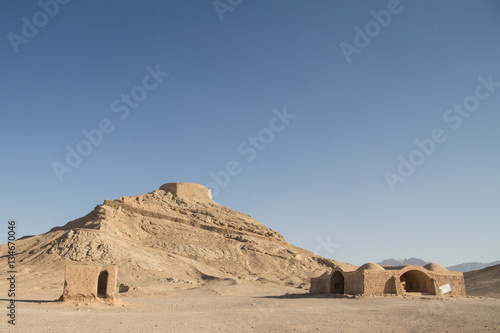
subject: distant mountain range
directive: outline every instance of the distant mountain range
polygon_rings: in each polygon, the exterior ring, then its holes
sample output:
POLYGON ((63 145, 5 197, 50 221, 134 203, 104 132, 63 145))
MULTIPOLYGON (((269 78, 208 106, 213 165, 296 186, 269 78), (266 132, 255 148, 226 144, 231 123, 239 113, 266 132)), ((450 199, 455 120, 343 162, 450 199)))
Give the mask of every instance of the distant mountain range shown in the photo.
POLYGON ((417 258, 411 257, 411 258, 399 260, 393 259, 386 259, 381 262, 377 264, 384 265, 398 266, 403 265, 418 265, 423 266, 429 263, 425 261, 417 258))
MULTIPOLYGON (((500 264, 500 261, 495 261, 490 263, 470 262, 460 264, 452 266, 446 267, 449 271, 459 271, 466 272, 483 269, 484 268, 500 264)), ((429 262, 417 258, 411 257, 412 258, 398 260, 394 259, 385 259, 377 264, 384 265, 398 266, 403 265, 418 265, 423 266, 429 263, 429 262)))
POLYGON ((457 265, 447 267, 448 270, 457 271, 467 272, 472 271, 479 270, 484 268, 493 266, 498 265, 500 264, 500 261, 495 261, 490 263, 470 262, 464 263, 457 265))

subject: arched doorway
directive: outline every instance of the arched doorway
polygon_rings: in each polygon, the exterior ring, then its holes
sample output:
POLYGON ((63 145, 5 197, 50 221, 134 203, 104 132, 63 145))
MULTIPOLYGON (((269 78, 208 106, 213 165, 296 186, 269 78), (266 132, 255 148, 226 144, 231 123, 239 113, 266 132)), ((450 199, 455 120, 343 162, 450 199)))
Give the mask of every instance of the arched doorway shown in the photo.
POLYGON ((428 293, 432 293, 432 286, 430 277, 425 273, 418 270, 411 270, 406 272, 400 276, 400 280, 402 288, 405 292, 415 292, 428 293))
POLYGON ((344 278, 343 274, 339 271, 335 271, 332 275, 331 282, 331 293, 334 294, 344 294, 344 278))
POLYGON ((108 274, 107 270, 103 270, 99 275, 98 279, 97 292, 98 297, 106 297, 107 293, 107 289, 108 279, 109 274, 108 274))

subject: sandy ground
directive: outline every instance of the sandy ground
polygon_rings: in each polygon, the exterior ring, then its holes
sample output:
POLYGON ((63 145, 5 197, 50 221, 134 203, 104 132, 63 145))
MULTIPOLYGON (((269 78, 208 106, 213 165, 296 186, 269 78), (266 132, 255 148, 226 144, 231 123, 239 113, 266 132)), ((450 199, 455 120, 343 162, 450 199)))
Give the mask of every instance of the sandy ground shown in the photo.
MULTIPOLYGON (((121 299, 127 302, 126 306, 102 308, 84 304, 70 304, 50 301, 61 295, 59 290, 47 290, 38 292, 27 302, 17 301, 16 327, 8 326, 5 314, 0 323, 0 332, 485 332, 500 331, 500 300, 484 298, 455 298, 415 295, 406 298, 393 296, 389 297, 337 298, 321 296, 310 296, 297 289, 247 283, 234 284, 227 281, 219 281, 194 289, 174 289, 164 294, 120 294, 121 299)), ((4 314, 8 304, 4 299, 0 304, 4 314)))

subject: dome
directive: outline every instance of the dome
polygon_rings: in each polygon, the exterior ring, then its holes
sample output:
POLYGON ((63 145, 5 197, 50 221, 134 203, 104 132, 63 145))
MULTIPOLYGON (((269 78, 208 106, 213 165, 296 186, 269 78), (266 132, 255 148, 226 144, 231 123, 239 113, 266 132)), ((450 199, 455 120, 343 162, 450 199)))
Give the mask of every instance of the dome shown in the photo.
POLYGON ((440 265, 436 263, 430 263, 426 265, 423 267, 430 271, 437 272, 444 272, 448 271, 447 269, 440 265))
POLYGON ((368 270, 380 271, 385 270, 383 267, 378 264, 374 263, 366 263, 358 268, 357 271, 368 270))

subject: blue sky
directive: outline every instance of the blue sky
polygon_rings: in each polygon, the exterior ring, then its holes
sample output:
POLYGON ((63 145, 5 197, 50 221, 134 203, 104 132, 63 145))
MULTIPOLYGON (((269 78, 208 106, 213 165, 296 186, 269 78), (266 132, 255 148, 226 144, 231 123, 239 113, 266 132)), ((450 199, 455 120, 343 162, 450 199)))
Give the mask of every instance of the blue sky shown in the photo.
POLYGON ((4 242, 8 219, 17 218, 19 234, 40 234, 88 213, 104 200, 147 193, 167 182, 185 181, 211 185, 218 193, 215 202, 246 213, 284 235, 289 242, 324 256, 356 264, 413 256, 448 266, 468 261, 487 262, 500 259, 500 151, 500 57, 500 3, 496 1, 247 1, 210 1, 26 1, 18 2, 2 0, 0 4, 0 54, 1 128, 0 219, 4 225, 0 233, 4 242), (68 148, 80 156, 67 163, 68 148), (94 145, 82 132, 93 133, 94 145), (211 175, 218 175, 219 185, 211 175))

